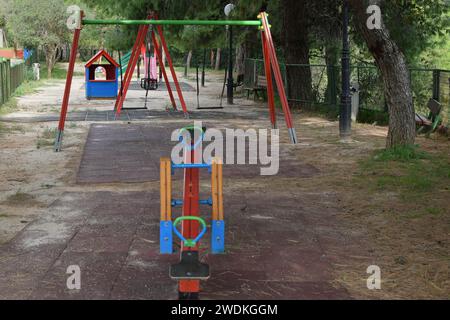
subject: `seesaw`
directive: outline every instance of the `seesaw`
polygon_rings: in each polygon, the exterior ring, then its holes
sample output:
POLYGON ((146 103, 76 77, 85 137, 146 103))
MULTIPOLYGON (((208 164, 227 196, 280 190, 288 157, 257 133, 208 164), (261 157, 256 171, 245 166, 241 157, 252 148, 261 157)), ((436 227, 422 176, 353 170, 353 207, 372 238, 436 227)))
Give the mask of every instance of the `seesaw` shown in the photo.
MULTIPOLYGON (((210 276, 210 269, 208 264, 201 262, 199 249, 201 240, 205 237, 208 231, 208 226, 206 220, 200 216, 200 206, 209 206, 211 210, 210 235, 210 254, 223 254, 225 250, 225 229, 223 203, 222 162, 219 158, 212 159, 210 163, 194 163, 193 159, 197 159, 196 155, 199 151, 199 147, 203 140, 204 128, 190 127, 181 130, 180 135, 187 132, 191 139, 184 147, 184 162, 180 164, 175 164, 168 158, 162 158, 160 164, 161 215, 160 230, 160 254, 174 254, 174 236, 180 240, 180 262, 170 267, 170 277, 179 282, 179 299, 198 299, 200 290, 200 280, 207 280, 210 276), (182 200, 172 199, 172 176, 176 170, 184 170, 184 191, 182 200), (200 199, 199 192, 200 170, 207 170, 211 177, 211 196, 207 199, 200 199), (182 215, 173 221, 172 208, 182 207, 182 215), (196 132, 200 137, 194 142, 196 132)), ((181 137, 185 141, 189 140, 181 137)))

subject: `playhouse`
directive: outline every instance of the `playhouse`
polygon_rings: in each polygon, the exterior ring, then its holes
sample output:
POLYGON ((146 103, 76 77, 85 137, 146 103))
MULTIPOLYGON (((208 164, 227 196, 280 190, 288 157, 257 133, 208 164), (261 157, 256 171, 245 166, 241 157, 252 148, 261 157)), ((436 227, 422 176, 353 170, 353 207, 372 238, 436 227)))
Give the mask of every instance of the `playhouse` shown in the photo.
POLYGON ((120 66, 105 50, 101 50, 89 60, 85 66, 85 78, 86 82, 85 86, 86 96, 87 100, 96 99, 116 99, 118 92, 118 74, 120 66))

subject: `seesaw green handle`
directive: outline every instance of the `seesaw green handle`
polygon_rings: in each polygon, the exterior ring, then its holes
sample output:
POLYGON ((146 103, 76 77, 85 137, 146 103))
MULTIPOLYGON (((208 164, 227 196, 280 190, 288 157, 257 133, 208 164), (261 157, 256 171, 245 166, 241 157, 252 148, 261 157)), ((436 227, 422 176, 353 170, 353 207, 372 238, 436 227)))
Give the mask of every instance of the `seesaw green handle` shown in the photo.
POLYGON ((191 247, 189 248, 195 247, 199 240, 203 237, 207 230, 207 226, 205 221, 202 218, 193 216, 181 216, 183 217, 179 217, 174 221, 173 226, 174 233, 181 239, 186 247, 191 247), (195 239, 187 239, 178 231, 177 226, 183 221, 196 221, 200 223, 201 224, 203 229, 195 239))

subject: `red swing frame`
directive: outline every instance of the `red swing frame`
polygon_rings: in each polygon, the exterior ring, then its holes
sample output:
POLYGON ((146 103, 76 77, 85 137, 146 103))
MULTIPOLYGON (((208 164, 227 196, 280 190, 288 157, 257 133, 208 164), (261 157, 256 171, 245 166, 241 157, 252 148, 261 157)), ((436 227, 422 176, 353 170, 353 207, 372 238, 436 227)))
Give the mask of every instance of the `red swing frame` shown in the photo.
MULTIPOLYGON (((273 128, 277 128, 276 112, 274 98, 274 88, 272 78, 272 71, 274 77, 280 98, 283 111, 291 142, 294 144, 298 143, 296 132, 294 127, 290 110, 273 41, 266 12, 262 12, 257 16, 261 21, 262 26, 260 27, 264 60, 265 71, 267 82, 267 92, 270 120, 273 128)), ((156 25, 156 31, 152 33, 152 40, 166 85, 173 108, 177 111, 177 106, 174 98, 173 91, 168 80, 168 76, 161 55, 161 51, 164 50, 182 109, 186 117, 189 116, 186 104, 172 61, 164 35, 162 25, 156 25), (155 34, 157 33, 160 40, 160 45, 155 34)), ((80 25, 76 27, 73 39, 66 82, 55 144, 55 151, 60 152, 67 114, 71 87, 82 24, 81 22, 80 25)), ((149 28, 149 24, 144 24, 139 27, 138 35, 132 50, 129 65, 125 73, 124 84, 118 94, 114 108, 117 119, 120 115, 139 56, 139 52, 149 28)), ((157 14, 151 13, 147 19, 158 20, 157 14)), ((80 21, 83 19, 84 15, 82 11, 80 13, 80 21)))

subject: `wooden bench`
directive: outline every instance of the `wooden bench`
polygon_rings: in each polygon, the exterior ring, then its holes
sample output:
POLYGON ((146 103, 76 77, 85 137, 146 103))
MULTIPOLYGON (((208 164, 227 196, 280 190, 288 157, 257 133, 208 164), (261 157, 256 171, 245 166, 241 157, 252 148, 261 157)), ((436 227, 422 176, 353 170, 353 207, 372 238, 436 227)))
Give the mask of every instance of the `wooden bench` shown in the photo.
POLYGON ((430 99, 426 107, 431 111, 428 117, 423 116, 416 113, 415 117, 417 126, 419 126, 418 134, 425 131, 434 132, 437 128, 442 119, 440 115, 442 108, 442 104, 437 101, 433 99, 430 99))
POLYGON ((247 100, 250 96, 250 93, 253 93, 255 101, 261 97, 265 100, 267 99, 266 95, 267 91, 267 80, 265 76, 261 76, 259 75, 255 77, 256 81, 254 83, 252 87, 248 87, 244 89, 247 91, 247 100))

